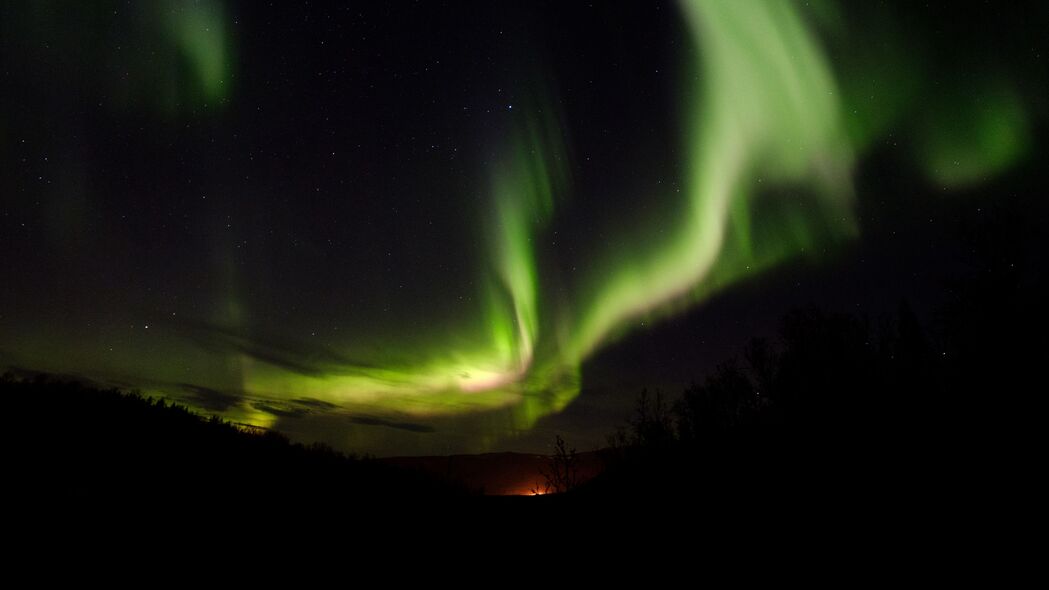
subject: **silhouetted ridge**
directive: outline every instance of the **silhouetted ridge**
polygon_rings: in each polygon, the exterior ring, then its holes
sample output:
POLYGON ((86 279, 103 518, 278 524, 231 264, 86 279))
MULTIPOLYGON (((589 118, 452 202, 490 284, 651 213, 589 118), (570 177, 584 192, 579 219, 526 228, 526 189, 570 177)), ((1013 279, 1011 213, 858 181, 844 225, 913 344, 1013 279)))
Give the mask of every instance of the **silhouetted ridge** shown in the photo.
POLYGON ((233 424, 215 417, 203 417, 179 405, 114 389, 104 390, 74 382, 49 380, 45 375, 21 380, 8 373, 0 382, 0 387, 10 420, 8 449, 13 458, 15 475, 9 481, 9 488, 32 497, 42 494, 80 502, 139 502, 166 501, 224 509, 239 504, 306 501, 341 505, 348 500, 452 497, 463 493, 428 476, 370 459, 344 455, 323 444, 293 444, 281 433, 233 424))

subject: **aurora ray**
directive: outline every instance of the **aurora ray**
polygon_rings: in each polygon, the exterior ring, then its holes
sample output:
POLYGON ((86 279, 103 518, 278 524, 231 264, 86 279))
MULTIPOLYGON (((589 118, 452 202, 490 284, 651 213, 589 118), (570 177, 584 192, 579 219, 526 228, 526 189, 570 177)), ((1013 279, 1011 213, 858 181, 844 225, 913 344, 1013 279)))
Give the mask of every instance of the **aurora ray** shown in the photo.
POLYGON ((805 21, 787 4, 775 2, 738 6, 696 1, 682 4, 701 66, 698 87, 688 93, 690 159, 682 164, 688 179, 679 224, 662 244, 643 244, 644 257, 633 255, 640 245, 628 243, 607 253, 609 262, 594 273, 590 289, 572 302, 575 316, 558 307, 555 298, 542 298, 543 284, 533 245, 559 198, 568 199, 559 129, 553 121, 532 122, 509 143, 506 162, 495 172, 492 187, 494 202, 490 234, 494 287, 487 293, 489 338, 476 349, 401 368, 355 369, 353 375, 302 377, 263 364, 247 372, 244 390, 257 392, 291 390, 339 405, 365 405, 416 416, 506 407, 516 430, 529 428, 540 416, 563 408, 578 392, 579 364, 639 315, 660 316, 699 300, 711 292, 813 244, 818 231, 810 227, 833 220, 832 232, 848 235, 854 230, 848 211, 851 197, 848 181, 851 152, 842 131, 840 109, 832 76, 805 21), (783 216, 795 218, 791 232, 770 231, 750 226, 752 202, 758 178, 770 186, 783 183, 819 192, 822 211, 786 211, 783 216), (566 324, 567 339, 541 331, 542 325, 566 324))

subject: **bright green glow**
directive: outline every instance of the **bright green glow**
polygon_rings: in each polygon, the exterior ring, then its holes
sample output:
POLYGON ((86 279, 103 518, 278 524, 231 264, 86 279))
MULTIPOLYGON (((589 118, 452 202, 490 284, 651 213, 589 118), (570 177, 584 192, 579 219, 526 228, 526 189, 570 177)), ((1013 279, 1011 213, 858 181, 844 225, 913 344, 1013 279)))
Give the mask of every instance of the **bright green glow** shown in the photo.
POLYGON ((584 358, 627 327, 638 317, 669 314, 728 284, 815 244, 821 237, 852 233, 848 176, 852 153, 845 139, 835 85, 809 31, 789 4, 777 2, 720 3, 691 1, 682 4, 703 69, 696 88, 689 96, 687 185, 674 226, 659 243, 624 243, 608 251, 606 265, 594 267, 589 289, 573 301, 573 315, 545 293, 535 244, 559 199, 564 198, 567 185, 558 128, 548 119, 534 118, 510 143, 506 159, 495 168, 492 181, 493 210, 486 222, 493 275, 485 293, 487 334, 472 345, 428 356, 404 366, 332 367, 321 375, 303 376, 256 360, 244 362, 244 391, 278 398, 284 391, 367 412, 381 411, 420 418, 502 409, 509 430, 529 428, 541 417, 565 407, 579 392, 579 367, 584 358), (795 191, 764 202, 760 188, 788 185, 795 191))
MULTIPOLYGON (((681 3, 702 61, 702 88, 690 106, 690 157, 687 163, 687 196, 680 225, 653 254, 639 259, 626 250, 601 272, 591 303, 574 334, 571 353, 576 360, 586 356, 633 318, 674 309, 710 292, 712 277, 725 284, 806 246, 812 237, 807 225, 819 222, 820 213, 807 216, 797 209, 789 211, 792 224, 785 232, 777 227, 768 232, 752 225, 752 191, 761 185, 804 183, 826 196, 826 207, 845 211, 850 194, 847 178, 852 155, 842 130, 836 90, 829 70, 811 35, 789 4, 778 2, 731 3, 690 1, 681 3), (728 253, 732 263, 718 257, 728 253)), ((845 214, 837 222, 844 231, 853 231, 852 219, 845 214)))
POLYGON ((190 64, 195 79, 205 100, 215 100, 227 97, 230 61, 228 36, 223 7, 219 1, 200 0, 192 3, 177 2, 170 5, 166 13, 167 28, 176 45, 190 64))
POLYGON ((408 365, 385 364, 371 367, 331 367, 319 376, 303 376, 262 362, 249 363, 245 368, 244 391, 277 397, 288 391, 365 413, 380 410, 413 419, 499 409, 506 411, 503 431, 530 428, 541 416, 563 408, 578 392, 578 367, 562 364, 554 353, 536 361, 536 345, 541 337, 539 273, 535 258, 535 237, 552 213, 558 192, 564 191, 564 175, 555 127, 531 121, 513 142, 508 159, 496 168, 491 184, 494 202, 490 216, 488 241, 493 275, 484 294, 487 332, 473 345, 465 344, 452 351, 430 354, 427 361, 418 359, 408 365))
MULTIPOLYGON (((793 3, 782 0, 679 0, 689 34, 692 68, 681 102, 683 159, 675 164, 683 191, 632 195, 637 199, 671 204, 672 218, 641 225, 634 234, 619 234, 582 267, 567 293, 557 290, 551 271, 548 226, 570 195, 563 132, 549 108, 514 108, 514 114, 531 113, 502 144, 485 180, 490 204, 477 221, 487 264, 479 273, 473 318, 446 330, 431 326, 417 334, 395 334, 380 345, 354 343, 363 351, 335 351, 363 362, 359 365, 308 352, 289 355, 307 367, 303 371, 263 360, 251 338, 252 309, 230 245, 217 241, 213 293, 217 300, 207 320, 230 331, 219 353, 201 347, 186 351, 184 342, 134 339, 116 332, 97 335, 108 346, 49 368, 51 334, 19 343, 29 367, 103 372, 132 384, 150 375, 142 389, 171 393, 171 385, 193 381, 258 402, 308 398, 337 405, 336 412, 432 422, 464 415, 476 417, 472 434, 490 444, 502 433, 531 428, 542 417, 565 408, 580 392, 581 363, 608 342, 650 321, 676 313, 737 282, 789 258, 814 254, 856 232, 849 175, 855 153, 897 143, 914 149, 930 178, 946 186, 967 185, 1005 170, 1023 155, 1030 141, 1025 103, 1008 81, 981 74, 964 90, 933 87, 931 67, 888 17, 878 23, 878 33, 865 38, 831 0, 793 3), (806 16, 820 25, 840 59, 833 74, 806 16), (145 353, 139 342, 156 342, 145 353)), ((232 64, 230 30, 222 0, 166 1, 128 20, 142 37, 160 40, 157 57, 135 62, 124 105, 151 104, 140 95, 166 92, 170 109, 229 97, 232 64)), ((269 427, 278 417, 245 401, 222 411, 231 419, 269 427)), ((72 224, 68 195, 56 213, 60 230, 72 224)), ((86 335, 71 333, 66 341, 88 341, 86 335)))
POLYGON ((988 84, 948 104, 940 105, 927 115, 924 134, 919 140, 921 159, 929 175, 938 182, 951 186, 969 184, 986 179, 1001 172, 1017 161, 1025 152, 1029 140, 1027 122, 1021 100, 1007 86, 988 84))

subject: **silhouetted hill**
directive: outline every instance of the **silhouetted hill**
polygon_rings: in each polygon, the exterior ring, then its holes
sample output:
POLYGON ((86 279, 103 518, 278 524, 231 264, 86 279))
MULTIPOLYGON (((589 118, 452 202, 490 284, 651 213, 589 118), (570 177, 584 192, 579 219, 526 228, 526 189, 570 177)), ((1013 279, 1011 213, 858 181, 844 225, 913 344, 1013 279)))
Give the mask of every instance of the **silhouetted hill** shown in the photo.
POLYGON ((466 494, 421 472, 403 469, 385 462, 346 456, 325 446, 293 444, 280 433, 236 425, 214 418, 206 418, 177 405, 113 389, 103 390, 71 381, 51 381, 45 376, 17 379, 9 373, 0 382, 0 391, 8 418, 6 450, 8 457, 7 489, 28 499, 53 498, 68 504, 117 504, 138 505, 162 503, 220 509, 246 505, 259 506, 275 501, 286 507, 301 502, 337 506, 356 500, 389 501, 460 497, 466 494))

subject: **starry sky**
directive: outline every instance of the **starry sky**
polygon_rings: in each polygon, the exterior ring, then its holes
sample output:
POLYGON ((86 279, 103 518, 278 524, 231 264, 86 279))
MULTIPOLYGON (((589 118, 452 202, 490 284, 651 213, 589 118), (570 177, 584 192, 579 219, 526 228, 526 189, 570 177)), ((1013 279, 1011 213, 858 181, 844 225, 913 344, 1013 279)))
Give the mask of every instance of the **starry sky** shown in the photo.
POLYGON ((674 393, 732 354, 751 336, 767 334, 790 306, 811 304, 876 312, 907 298, 926 311, 958 257, 955 220, 994 205, 985 194, 1026 177, 1038 160, 1046 117, 1045 3, 872 2, 691 0, 639 2, 268 2, 192 0, 58 2, 6 1, 0 8, 0 368, 60 374, 157 395, 236 421, 277 429, 299 440, 379 455, 546 450, 558 432, 580 449, 594 448, 626 416, 642 386, 674 393))

